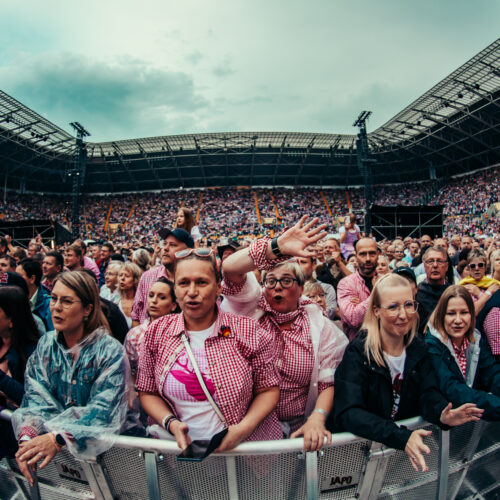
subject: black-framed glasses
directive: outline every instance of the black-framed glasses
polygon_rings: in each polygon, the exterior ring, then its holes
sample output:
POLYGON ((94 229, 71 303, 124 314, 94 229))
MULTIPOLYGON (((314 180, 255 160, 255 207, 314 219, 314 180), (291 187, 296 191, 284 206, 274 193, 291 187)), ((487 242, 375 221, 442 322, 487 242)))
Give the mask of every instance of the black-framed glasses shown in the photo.
POLYGON ((417 312, 418 306, 418 302, 412 300, 408 300, 401 304, 397 303, 393 303, 387 306, 378 306, 381 308, 386 310, 389 315, 394 316, 398 316, 401 306, 407 314, 413 314, 417 312))
POLYGON ((484 262, 480 262, 476 264, 473 264, 475 263, 469 264, 469 268, 473 270, 477 268, 476 267, 479 269, 481 269, 485 267, 485 263, 484 262))
POLYGON ((295 278, 289 277, 284 277, 280 279, 274 278, 267 278, 263 281, 264 287, 270 289, 274 289, 278 283, 279 283, 282 288, 286 289, 291 288, 294 284, 294 282, 298 282, 299 281, 295 278))
POLYGON ((189 248, 182 250, 175 253, 175 257, 177 260, 188 257, 192 254, 202 258, 210 258, 214 256, 213 250, 208 248, 189 248))

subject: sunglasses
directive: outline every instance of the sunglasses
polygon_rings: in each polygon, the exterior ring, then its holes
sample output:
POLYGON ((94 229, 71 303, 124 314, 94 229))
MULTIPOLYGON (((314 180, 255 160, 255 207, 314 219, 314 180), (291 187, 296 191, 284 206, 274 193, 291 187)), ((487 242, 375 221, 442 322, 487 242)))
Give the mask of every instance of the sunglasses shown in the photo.
POLYGON ((469 264, 469 268, 473 270, 477 268, 476 267, 479 269, 481 269, 485 267, 485 263, 484 262, 480 262, 476 264, 469 264))
POLYGON ((188 248, 175 253, 175 257, 177 260, 185 258, 193 254, 199 257, 204 258, 211 258, 215 255, 212 249, 204 248, 188 248))

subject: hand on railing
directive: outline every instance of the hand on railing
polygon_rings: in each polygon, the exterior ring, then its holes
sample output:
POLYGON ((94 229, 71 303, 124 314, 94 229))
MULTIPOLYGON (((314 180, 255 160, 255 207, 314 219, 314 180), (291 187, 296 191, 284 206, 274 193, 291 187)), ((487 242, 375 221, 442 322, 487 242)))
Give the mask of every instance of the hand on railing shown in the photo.
POLYGON ((430 454, 430 448, 424 444, 423 437, 431 436, 432 432, 421 429, 417 429, 411 433, 410 437, 405 447, 405 451, 409 457, 412 467, 418 472, 420 467, 423 472, 429 471, 422 453, 430 454))
POLYGON ((169 430, 175 438, 178 446, 183 451, 192 441, 189 435, 189 429, 188 424, 184 423, 177 419, 174 419, 170 424, 169 430))
POLYGON ((302 426, 290 435, 290 438, 295 438, 304 435, 304 451, 319 451, 323 446, 325 436, 327 439, 327 444, 332 443, 332 434, 325 427, 324 423, 325 419, 322 415, 313 413, 302 426))
POLYGON ((479 421, 481 418, 484 411, 483 409, 477 408, 477 405, 473 403, 467 403, 453 410, 451 401, 446 408, 442 412, 440 418, 440 422, 451 427, 460 425, 472 421, 479 421))

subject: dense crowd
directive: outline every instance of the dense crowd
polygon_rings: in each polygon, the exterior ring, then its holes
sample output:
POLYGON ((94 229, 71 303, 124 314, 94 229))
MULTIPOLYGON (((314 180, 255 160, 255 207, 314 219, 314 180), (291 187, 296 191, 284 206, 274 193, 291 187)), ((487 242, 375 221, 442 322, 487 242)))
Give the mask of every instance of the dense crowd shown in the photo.
MULTIPOLYGON (((179 207, 186 206, 198 217, 200 231, 203 237, 210 242, 216 242, 222 237, 257 237, 293 224, 297 213, 318 217, 321 223, 326 223, 328 232, 336 234, 343 221, 343 217, 349 210, 358 215, 358 224, 363 225, 363 214, 365 206, 364 190, 360 188, 340 189, 299 188, 259 188, 255 189, 235 188, 208 188, 204 190, 183 190, 134 194, 91 196, 84 197, 81 212, 82 233, 87 239, 100 240, 110 239, 122 243, 139 241, 143 244, 150 244, 165 220, 173 220, 179 207), (260 217, 257 213, 255 195, 260 217)), ((429 205, 444 205, 444 223, 445 233, 468 234, 474 236, 499 233, 500 225, 498 219, 484 216, 490 205, 498 201, 498 186, 500 179, 499 168, 479 172, 451 180, 433 195, 436 185, 432 180, 410 185, 394 185, 374 186, 373 195, 375 203, 381 205, 414 205, 424 203, 427 194, 430 198, 429 205)), ((5 200, 0 205, 0 213, 4 220, 13 221, 34 218, 54 218, 66 226, 71 227, 71 203, 52 196, 32 196, 7 193, 5 200)))
MULTIPOLYGON (((415 470, 426 470, 426 431, 410 431, 396 422, 418 415, 443 429, 482 419, 500 421, 500 235, 498 225, 459 227, 447 234, 378 241, 362 232, 360 219, 345 205, 362 203, 361 191, 322 191, 338 225, 333 224, 319 189, 255 189, 261 219, 276 219, 274 224, 259 223, 253 191, 228 189, 153 193, 115 198, 108 223, 122 225, 110 236, 100 228, 91 241, 79 239, 54 249, 38 235, 24 250, 8 237, 0 237, 0 406, 14 410, 11 425, 0 423, 0 456, 15 454, 20 471, 33 483, 30 465, 44 467, 65 447, 78 458, 94 457, 111 445, 101 436, 122 434, 174 440, 188 454, 192 440, 210 440, 218 451, 230 450, 243 441, 303 437, 305 450, 318 450, 331 440, 332 432, 346 431, 405 451, 415 470)), ((497 187, 489 186, 486 172, 454 181, 446 189, 457 215, 480 218, 491 202, 497 201, 497 187), (479 205, 475 209, 458 194, 469 187, 479 205)), ((83 216, 92 231, 106 223, 109 197, 86 198, 83 216)), ((40 207, 25 209, 21 197, 8 198, 3 213, 10 218, 49 214, 45 197, 33 198, 40 207)), ((387 187, 378 191, 385 203, 412 199, 410 191, 387 187)), ((69 207, 59 204, 60 213, 67 217, 69 207)))

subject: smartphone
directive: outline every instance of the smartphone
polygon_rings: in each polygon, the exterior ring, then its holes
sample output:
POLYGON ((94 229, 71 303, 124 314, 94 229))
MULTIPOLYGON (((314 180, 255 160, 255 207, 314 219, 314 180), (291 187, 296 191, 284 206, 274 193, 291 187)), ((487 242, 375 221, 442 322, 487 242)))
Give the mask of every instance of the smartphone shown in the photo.
POLYGON ((221 443, 228 431, 227 427, 213 436, 210 440, 195 440, 183 450, 177 457, 177 461, 187 461, 200 462, 210 455, 221 443))

